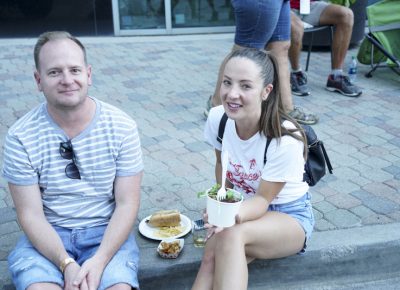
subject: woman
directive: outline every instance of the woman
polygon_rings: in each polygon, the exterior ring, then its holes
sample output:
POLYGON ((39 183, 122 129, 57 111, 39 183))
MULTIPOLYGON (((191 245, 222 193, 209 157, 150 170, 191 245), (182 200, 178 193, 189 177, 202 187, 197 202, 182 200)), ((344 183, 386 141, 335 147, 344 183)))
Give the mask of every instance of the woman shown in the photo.
POLYGON ((256 259, 271 259, 284 257, 305 251, 306 243, 312 232, 314 221, 307 182, 303 182, 303 175, 306 151, 306 143, 304 135, 295 120, 285 114, 279 92, 278 67, 273 56, 263 51, 252 49, 244 49, 231 52, 227 59, 220 91, 222 105, 211 109, 205 129, 205 138, 215 147, 216 157, 216 182, 221 183, 221 150, 229 151, 229 161, 227 177, 227 183, 244 194, 245 199, 236 218, 236 223, 233 227, 222 229, 212 228, 206 245, 202 262, 192 289, 247 289, 248 272, 247 264, 256 259), (217 140, 219 124, 224 111, 228 116, 222 146, 217 140), (267 140, 266 135, 272 138, 266 154, 267 160, 264 166, 264 153, 267 140))

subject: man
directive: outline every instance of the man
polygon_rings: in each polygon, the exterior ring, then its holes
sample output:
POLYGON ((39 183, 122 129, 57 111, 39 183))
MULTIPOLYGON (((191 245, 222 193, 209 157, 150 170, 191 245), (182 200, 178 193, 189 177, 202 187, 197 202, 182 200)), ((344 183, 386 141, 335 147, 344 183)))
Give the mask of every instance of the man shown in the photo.
POLYGON ((294 95, 306 96, 310 94, 307 84, 307 79, 306 75, 302 70, 299 62, 302 45, 302 40, 304 32, 304 27, 303 22, 316 26, 321 25, 335 25, 335 30, 332 45, 332 70, 328 77, 326 89, 330 91, 336 91, 346 96, 353 97, 359 96, 362 92, 360 88, 350 82, 348 76, 344 75, 343 70, 345 58, 350 42, 353 26, 353 14, 352 10, 346 7, 334 4, 330 4, 322 1, 311 1, 310 14, 302 15, 299 14, 299 0, 290 0, 292 10, 291 15, 291 46, 289 50, 289 59, 292 67, 291 78, 291 88, 294 95))
MULTIPOLYGON (((235 37, 233 50, 245 48, 264 49, 271 51, 278 61, 279 71, 278 77, 281 85, 279 90, 281 95, 284 108, 287 113, 299 123, 311 125, 317 123, 319 119, 314 113, 307 113, 300 107, 294 106, 292 96, 290 89, 289 77, 288 52, 290 45, 290 8, 288 0, 265 0, 261 1, 231 1, 234 10, 236 23, 235 37)), ((208 101, 204 114, 208 117, 208 112, 212 106, 216 106, 221 104, 219 93, 224 67, 225 59, 220 67, 217 83, 214 93, 208 101)))
POLYGON ((10 128, 5 141, 3 169, 2 174, 8 182, 20 225, 25 233, 9 256, 9 268, 17 289, 125 289, 138 288, 137 272, 138 264, 138 250, 132 230, 138 212, 143 165, 138 132, 135 122, 126 114, 112 106, 88 96, 88 88, 92 82, 92 71, 86 60, 85 48, 80 41, 66 32, 47 32, 40 36, 34 48, 36 70, 34 76, 39 90, 44 94, 46 101, 25 115, 10 128))

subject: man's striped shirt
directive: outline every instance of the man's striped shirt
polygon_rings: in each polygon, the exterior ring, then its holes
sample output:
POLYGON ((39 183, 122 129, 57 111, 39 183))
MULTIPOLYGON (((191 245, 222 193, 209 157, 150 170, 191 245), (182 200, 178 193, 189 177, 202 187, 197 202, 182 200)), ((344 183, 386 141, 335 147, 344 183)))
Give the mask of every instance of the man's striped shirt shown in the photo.
POLYGON ((125 113, 113 106, 92 98, 96 103, 96 113, 89 126, 71 141, 81 179, 71 179, 66 176, 65 169, 72 160, 64 159, 60 154, 60 143, 68 141, 68 137, 49 115, 46 103, 41 104, 21 118, 10 128, 5 140, 3 170, 2 175, 8 182, 18 185, 28 185, 39 184, 41 192, 44 212, 49 222, 54 225, 70 228, 83 228, 107 224, 115 208, 115 201, 113 191, 113 185, 115 177, 136 175, 143 170, 142 155, 137 127, 135 122, 125 113))

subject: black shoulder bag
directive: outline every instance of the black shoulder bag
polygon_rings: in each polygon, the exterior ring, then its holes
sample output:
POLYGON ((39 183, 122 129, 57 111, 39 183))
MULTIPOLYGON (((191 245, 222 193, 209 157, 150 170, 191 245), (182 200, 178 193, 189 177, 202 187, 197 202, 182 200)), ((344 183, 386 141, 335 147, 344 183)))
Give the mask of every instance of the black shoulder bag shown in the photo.
MULTIPOLYGON (((307 139, 308 147, 308 156, 307 160, 305 164, 305 171, 303 177, 303 181, 307 182, 310 186, 314 186, 326 173, 326 166, 330 174, 333 174, 333 169, 323 143, 321 140, 319 140, 315 132, 310 125, 301 125, 305 133, 307 139)), ((228 117, 225 112, 221 119, 218 132, 217 141, 222 144, 222 141, 228 117)), ((272 138, 267 137, 267 141, 264 154, 264 166, 266 163, 266 153, 272 138)))

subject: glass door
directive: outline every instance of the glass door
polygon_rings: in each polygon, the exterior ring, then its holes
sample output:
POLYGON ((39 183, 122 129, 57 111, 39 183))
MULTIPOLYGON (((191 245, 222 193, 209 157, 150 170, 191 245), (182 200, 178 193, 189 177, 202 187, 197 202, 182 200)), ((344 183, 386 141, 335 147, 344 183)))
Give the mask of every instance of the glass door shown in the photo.
POLYGON ((229 0, 113 0, 114 29, 115 35, 140 35, 163 34, 203 33, 216 32, 233 32, 234 28, 234 17, 231 5, 229 0))

